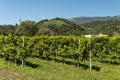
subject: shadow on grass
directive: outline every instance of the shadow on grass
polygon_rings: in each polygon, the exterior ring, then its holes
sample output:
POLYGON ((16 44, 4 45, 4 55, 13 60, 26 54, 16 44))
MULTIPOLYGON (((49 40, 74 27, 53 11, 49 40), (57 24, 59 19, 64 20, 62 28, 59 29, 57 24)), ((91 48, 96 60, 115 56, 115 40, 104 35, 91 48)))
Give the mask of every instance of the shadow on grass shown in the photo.
POLYGON ((25 61, 25 65, 31 67, 32 68, 36 68, 40 66, 41 65, 30 63, 32 62, 25 61))
MULTIPOLYGON (((27 66, 28 66, 32 68, 36 68, 40 66, 41 65, 30 63, 32 62, 24 61, 24 65, 27 66)), ((15 62, 12 60, 5 60, 13 63, 15 63, 17 65, 22 65, 22 61, 20 60, 16 60, 16 62, 15 62)))
MULTIPOLYGON (((57 62, 61 62, 65 64, 71 65, 75 65, 76 67, 80 67, 84 69, 84 70, 88 70, 89 69, 89 65, 79 63, 75 63, 71 61, 63 61, 58 59, 54 60, 57 62)), ((92 70, 99 71, 100 71, 101 67, 96 66, 92 66, 92 70)))
POLYGON ((104 60, 99 62, 104 63, 116 65, 120 65, 120 60, 104 60))
MULTIPOLYGON (((60 59, 55 59, 48 57, 49 58, 43 57, 38 57, 36 58, 41 58, 41 59, 50 61, 53 60, 56 62, 65 64, 70 65, 75 65, 76 67, 80 67, 84 69, 84 70, 88 70, 89 69, 89 65, 79 63, 79 64, 72 61, 68 61, 60 59)), ((27 65, 33 68, 36 68, 40 65, 29 63, 31 62, 25 62, 26 64, 27 65)), ((92 70, 99 71, 100 71, 101 67, 96 66, 92 66, 92 70)))
MULTIPOLYGON (((79 66, 86 70, 90 69, 89 68, 89 65, 83 64, 79 64, 79 66)), ((92 66, 92 70, 99 71, 100 71, 101 67, 96 66, 92 66)))

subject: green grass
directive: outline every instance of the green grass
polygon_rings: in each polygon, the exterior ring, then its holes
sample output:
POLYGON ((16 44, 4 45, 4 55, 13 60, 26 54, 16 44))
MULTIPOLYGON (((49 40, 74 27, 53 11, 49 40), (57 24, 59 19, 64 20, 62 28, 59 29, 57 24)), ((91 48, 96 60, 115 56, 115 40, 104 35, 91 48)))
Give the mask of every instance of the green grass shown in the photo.
MULTIPOLYGON (((48 61, 35 58, 36 59, 32 58, 27 58, 29 59, 25 60, 31 62, 33 66, 32 67, 28 66, 21 67, 20 65, 16 65, 13 63, 7 62, 2 59, 0 59, 1 63, 0 61, 0 68, 3 69, 7 69, 13 72, 18 73, 21 80, 120 80, 120 65, 115 65, 103 63, 100 63, 96 61, 93 61, 93 65, 99 67, 100 67, 100 71, 96 71, 96 70, 89 71, 89 69, 86 70, 81 67, 77 67, 73 65, 71 65, 55 62, 51 60, 52 61, 48 61)), ((16 76, 15 78, 13 74, 13 76, 6 73, 4 73, 0 72, 0 80, 1 80, 2 77, 5 80, 15 80, 16 78, 16 76)), ((87 64, 90 62, 86 61, 85 64, 87 64)))

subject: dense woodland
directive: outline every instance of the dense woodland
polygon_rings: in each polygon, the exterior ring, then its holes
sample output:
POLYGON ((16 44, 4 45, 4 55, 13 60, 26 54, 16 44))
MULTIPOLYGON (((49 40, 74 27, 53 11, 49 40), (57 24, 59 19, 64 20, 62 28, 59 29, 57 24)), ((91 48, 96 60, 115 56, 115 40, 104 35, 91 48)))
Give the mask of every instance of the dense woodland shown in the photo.
POLYGON ((23 21, 19 24, 11 25, 13 24, 9 25, 0 25, 0 34, 7 35, 10 33, 15 34, 19 36, 23 35, 27 36, 44 35, 65 35, 65 36, 69 35, 73 35, 77 36, 89 34, 94 35, 101 33, 111 36, 116 35, 116 34, 119 35, 120 31, 120 22, 119 20, 115 20, 99 21, 95 21, 87 23, 81 24, 75 24, 75 23, 70 21, 66 19, 60 18, 54 18, 56 19, 47 20, 47 19, 39 21, 40 22, 37 22, 29 20, 23 21))
POLYGON ((120 33, 120 21, 114 20, 110 20, 106 21, 96 21, 84 24, 83 24, 86 30, 85 35, 86 33, 89 34, 97 34, 101 33, 106 34, 110 36, 112 36, 120 33))

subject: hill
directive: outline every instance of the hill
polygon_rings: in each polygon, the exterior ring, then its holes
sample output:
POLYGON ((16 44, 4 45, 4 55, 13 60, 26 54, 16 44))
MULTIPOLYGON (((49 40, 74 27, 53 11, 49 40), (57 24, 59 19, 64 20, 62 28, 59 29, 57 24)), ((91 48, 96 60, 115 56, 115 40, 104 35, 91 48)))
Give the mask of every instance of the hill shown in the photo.
POLYGON ((106 21, 96 21, 83 24, 81 24, 85 27, 86 31, 85 33, 88 34, 97 34, 101 33, 110 35, 111 36, 115 34, 116 33, 120 33, 120 21, 116 20, 108 20, 106 21))
POLYGON ((56 18, 49 20, 44 20, 37 22, 28 20, 24 21, 23 21, 18 25, 0 25, 0 34, 8 35, 10 33, 15 34, 20 36, 23 35, 27 36, 44 35, 65 35, 65 36, 69 35, 73 35, 78 36, 88 34, 97 34, 101 33, 106 34, 111 36, 115 34, 116 33, 120 34, 120 16, 116 16, 112 17, 108 17, 110 18, 106 17, 102 18, 100 17, 98 21, 96 17, 96 20, 93 18, 92 20, 92 16, 90 19, 84 18, 86 17, 81 17, 82 20, 83 18, 91 22, 77 24, 73 22, 68 20, 69 19, 60 18, 56 18), (106 20, 109 19, 111 20, 106 20), (91 21, 94 20, 95 20, 95 21, 91 21))
POLYGON ((72 22, 66 19, 60 18, 53 18, 55 19, 47 20, 43 20, 37 23, 38 30, 37 35, 81 35, 83 33, 84 29, 83 27, 72 22))
POLYGON ((95 21, 100 21, 113 20, 119 20, 120 22, 120 15, 116 16, 112 16, 100 17, 77 17, 71 18, 68 20, 75 22, 76 24, 80 24, 87 23, 95 21))

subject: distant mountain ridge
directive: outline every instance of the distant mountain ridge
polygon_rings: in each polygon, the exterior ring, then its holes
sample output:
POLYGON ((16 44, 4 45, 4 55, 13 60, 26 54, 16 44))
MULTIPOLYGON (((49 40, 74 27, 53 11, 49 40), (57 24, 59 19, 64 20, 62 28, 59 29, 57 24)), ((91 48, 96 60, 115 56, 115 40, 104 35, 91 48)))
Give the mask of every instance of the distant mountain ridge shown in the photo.
POLYGON ((114 20, 119 20, 120 22, 120 15, 116 15, 118 16, 113 16, 99 17, 85 17, 83 16, 71 18, 69 20, 77 24, 82 24, 91 22, 96 21, 101 21, 114 20))

